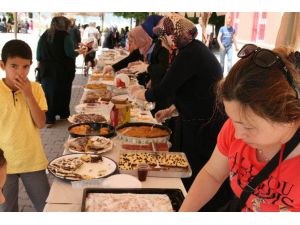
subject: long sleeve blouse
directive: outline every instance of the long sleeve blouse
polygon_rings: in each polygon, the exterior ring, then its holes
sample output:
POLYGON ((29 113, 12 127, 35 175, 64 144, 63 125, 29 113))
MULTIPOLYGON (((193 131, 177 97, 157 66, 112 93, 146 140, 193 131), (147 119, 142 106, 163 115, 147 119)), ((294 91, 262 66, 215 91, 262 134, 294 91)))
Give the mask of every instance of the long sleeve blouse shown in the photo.
POLYGON ((147 101, 156 101, 162 98, 166 98, 169 96, 174 96, 173 102, 184 120, 194 120, 209 119, 212 114, 215 102, 215 85, 222 77, 222 71, 219 63, 217 59, 209 49, 204 44, 197 40, 196 39, 180 50, 169 70, 158 85, 146 91, 145 96, 147 101))
POLYGON ((142 61, 143 60, 143 56, 140 54, 139 49, 137 49, 133 51, 126 57, 113 65, 112 66, 115 71, 121 70, 122 69, 128 66, 129 63, 132 62, 140 60, 142 61))

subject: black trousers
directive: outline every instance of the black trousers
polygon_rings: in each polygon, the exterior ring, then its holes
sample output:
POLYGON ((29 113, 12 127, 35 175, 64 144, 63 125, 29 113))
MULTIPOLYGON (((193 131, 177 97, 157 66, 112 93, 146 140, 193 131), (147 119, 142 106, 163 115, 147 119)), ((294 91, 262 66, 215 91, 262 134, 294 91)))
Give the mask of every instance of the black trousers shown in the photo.
MULTIPOLYGON (((52 68, 47 72, 41 74, 41 84, 45 94, 48 106, 48 110, 46 113, 46 123, 55 123, 55 116, 58 115, 62 118, 66 118, 70 115, 70 111, 69 106, 71 98, 72 84, 75 74, 75 70, 66 70, 62 68, 52 68)), ((44 67, 42 70, 43 71, 44 67)))
POLYGON ((46 113, 46 123, 54 123, 55 121, 56 111, 55 107, 56 97, 56 87, 57 89, 56 81, 56 77, 47 76, 45 77, 41 77, 41 84, 44 91, 48 107, 48 111, 46 113))
POLYGON ((66 71, 65 76, 61 76, 57 78, 56 101, 57 103, 55 108, 56 110, 56 115, 59 115, 61 119, 62 118, 68 118, 70 115, 70 109, 69 107, 71 98, 72 88, 72 83, 74 79, 75 75, 75 71, 73 72, 67 72, 66 71))

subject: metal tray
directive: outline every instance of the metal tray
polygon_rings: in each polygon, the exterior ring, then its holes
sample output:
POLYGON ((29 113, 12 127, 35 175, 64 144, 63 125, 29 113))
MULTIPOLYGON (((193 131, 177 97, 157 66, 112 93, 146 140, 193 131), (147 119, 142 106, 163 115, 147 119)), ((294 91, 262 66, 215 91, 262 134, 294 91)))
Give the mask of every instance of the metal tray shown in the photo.
MULTIPOLYGON (((151 166, 151 167, 148 171, 148 176, 155 177, 159 177, 178 178, 188 178, 192 176, 192 170, 187 158, 184 152, 161 152, 153 153, 155 152, 137 150, 133 151, 127 150, 122 150, 120 153, 120 158, 122 154, 139 153, 144 153, 153 155, 158 154, 165 154, 163 153, 172 154, 179 154, 185 158, 188 163, 188 167, 187 168, 183 168, 175 167, 177 168, 167 167, 155 168, 155 166, 151 166)), ((137 174, 137 169, 128 170, 124 170, 119 168, 120 173, 128 174, 136 176, 137 174)))
POLYGON ((167 127, 163 125, 150 123, 140 122, 133 122, 131 123, 127 123, 117 127, 116 129, 117 131, 117 136, 120 139, 125 142, 136 144, 148 144, 154 142, 167 142, 169 139, 171 134, 171 130, 167 127), (159 128, 164 130, 168 131, 169 135, 164 137, 150 138, 144 138, 132 137, 124 135, 119 132, 118 131, 119 130, 126 127, 138 127, 140 126, 146 126, 159 128))
POLYGON ((173 209, 177 212, 179 209, 184 199, 184 195, 180 189, 170 189, 150 188, 139 188, 125 189, 113 188, 109 189, 93 188, 85 188, 83 192, 82 204, 81 211, 85 213, 86 205, 86 199, 88 194, 91 193, 109 193, 120 194, 124 193, 143 194, 165 194, 170 198, 173 209))

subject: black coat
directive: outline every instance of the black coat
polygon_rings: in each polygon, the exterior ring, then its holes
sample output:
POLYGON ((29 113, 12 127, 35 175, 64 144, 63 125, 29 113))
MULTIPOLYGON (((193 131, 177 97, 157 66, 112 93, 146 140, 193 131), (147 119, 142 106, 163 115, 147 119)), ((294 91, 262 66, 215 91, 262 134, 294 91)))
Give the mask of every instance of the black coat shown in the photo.
POLYGON ((40 38, 37 50, 38 59, 40 68, 40 81, 44 90, 47 101, 48 106, 48 110, 46 113, 46 117, 47 123, 54 123, 56 115, 60 115, 61 118, 66 118, 70 115, 70 111, 69 106, 71 96, 72 84, 75 74, 75 58, 68 57, 65 51, 65 38, 70 34, 65 31, 56 31, 52 42, 47 40, 48 36, 48 31, 45 31, 43 35, 40 38))
POLYGON ((101 47, 106 48, 113 49, 115 45, 114 39, 113 32, 109 31, 110 32, 106 32, 104 36, 103 46, 101 47))
POLYGON ((81 41, 81 35, 79 30, 77 26, 74 25, 73 28, 72 26, 69 32, 73 41, 74 47, 74 49, 78 49, 79 45, 79 44, 81 41))
MULTIPOLYGON (((211 51, 200 41, 195 40, 180 50, 169 70, 160 83, 160 84, 146 91, 145 96, 148 101, 156 101, 167 96, 174 95, 173 103, 175 104, 180 114, 181 120, 181 146, 179 150, 184 152, 187 156, 193 171, 192 177, 188 179, 183 179, 186 189, 189 189, 195 177, 211 156, 215 146, 218 133, 225 120, 222 116, 215 112, 215 89, 217 82, 222 79, 222 69, 217 59, 211 51)), ((215 210, 228 200, 228 195, 230 198, 230 189, 228 185, 221 192, 222 197, 211 203, 207 210, 215 210)))

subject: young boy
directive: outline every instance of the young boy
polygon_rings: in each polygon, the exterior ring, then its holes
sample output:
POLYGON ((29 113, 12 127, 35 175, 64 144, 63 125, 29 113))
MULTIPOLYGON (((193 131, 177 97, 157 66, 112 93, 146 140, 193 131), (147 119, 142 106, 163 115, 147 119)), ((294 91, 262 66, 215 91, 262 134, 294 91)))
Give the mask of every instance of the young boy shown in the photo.
POLYGON ((6 200, 4 204, 0 205, 0 211, 18 211, 18 196, 19 179, 20 177, 31 200, 33 203, 36 211, 42 211, 49 192, 49 183, 45 171, 48 162, 44 153, 39 132, 39 128, 45 127, 45 112, 47 108, 46 100, 42 89, 39 83, 29 81, 27 77, 32 61, 32 52, 28 44, 20 40, 11 40, 6 43, 2 49, 0 65, 6 74, 6 77, 0 81, 0 100, 1 104, 0 111, 0 146, 4 151, 7 162, 7 178, 6 183, 3 188, 3 193, 6 200))
POLYGON ((5 200, 5 198, 2 191, 4 185, 6 180, 6 160, 4 156, 4 153, 1 148, 0 151, 0 204, 3 204, 5 200))

